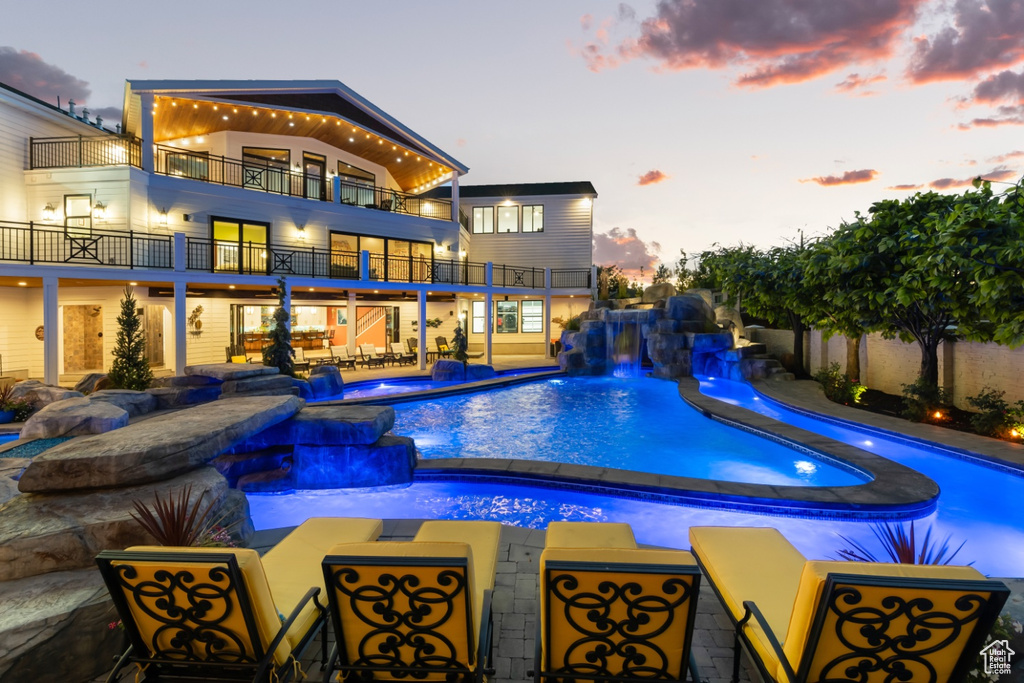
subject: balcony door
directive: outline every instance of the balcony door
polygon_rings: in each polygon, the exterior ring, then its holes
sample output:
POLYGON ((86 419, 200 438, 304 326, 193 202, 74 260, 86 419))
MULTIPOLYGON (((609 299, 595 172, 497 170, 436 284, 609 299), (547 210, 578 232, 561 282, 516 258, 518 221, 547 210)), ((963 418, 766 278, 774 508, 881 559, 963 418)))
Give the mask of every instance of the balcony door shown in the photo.
POLYGON ((223 218, 211 218, 211 225, 214 261, 213 266, 214 272, 233 272, 249 274, 264 274, 268 272, 268 252, 269 224, 223 218))
POLYGON ((326 158, 323 156, 304 152, 303 155, 304 197, 325 201, 327 197, 326 184, 326 158))

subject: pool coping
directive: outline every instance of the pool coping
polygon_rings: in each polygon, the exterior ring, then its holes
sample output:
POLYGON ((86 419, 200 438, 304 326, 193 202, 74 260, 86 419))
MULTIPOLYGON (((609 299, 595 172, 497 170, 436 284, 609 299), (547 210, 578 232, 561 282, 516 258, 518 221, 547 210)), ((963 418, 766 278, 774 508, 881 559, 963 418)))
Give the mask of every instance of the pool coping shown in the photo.
POLYGON ((801 487, 718 481, 575 464, 509 459, 452 458, 418 461, 414 474, 416 481, 470 481, 485 478, 492 481, 564 488, 615 496, 717 509, 726 509, 763 514, 842 519, 917 519, 934 511, 940 489, 932 479, 905 466, 857 448, 772 419, 738 406, 734 406, 702 395, 696 378, 683 378, 677 382, 681 399, 706 417, 804 451, 817 458, 852 470, 866 473, 873 478, 862 484, 839 487, 801 487))

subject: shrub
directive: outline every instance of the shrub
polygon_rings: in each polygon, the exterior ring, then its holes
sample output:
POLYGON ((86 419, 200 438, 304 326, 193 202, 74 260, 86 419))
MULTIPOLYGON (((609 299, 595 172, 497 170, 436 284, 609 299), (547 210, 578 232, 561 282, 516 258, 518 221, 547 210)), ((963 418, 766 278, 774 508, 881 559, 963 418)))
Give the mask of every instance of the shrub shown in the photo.
POLYGON ((561 329, 569 331, 579 331, 581 323, 579 314, 575 316, 572 316, 567 319, 560 317, 552 318, 552 322, 560 327, 561 329))
POLYGON ((202 506, 204 495, 198 497, 190 506, 189 499, 192 493, 192 486, 188 485, 179 491, 176 498, 170 493, 165 500, 159 493, 154 494, 154 501, 152 510, 136 498, 132 500, 135 512, 130 512, 131 517, 151 534, 158 544, 165 546, 198 546, 208 537, 216 538, 216 523, 210 519, 216 501, 209 502, 206 506, 202 506))
POLYGON ((820 369, 812 378, 821 384, 827 398, 831 401, 847 405, 859 402, 861 396, 867 389, 864 385, 852 381, 841 371, 839 363, 833 363, 826 369, 820 369))
POLYGON ((967 397, 967 402, 979 410, 971 418, 971 426, 977 433, 998 438, 1014 437, 1020 435, 1024 421, 1024 401, 1018 401, 1015 405, 1011 405, 1003 398, 1005 392, 996 390, 989 387, 984 387, 979 395, 967 397))
POLYGON ((918 378, 914 383, 907 385, 902 385, 902 391, 904 399, 904 405, 903 416, 912 421, 923 422, 929 416, 938 410, 948 406, 949 400, 946 392, 939 386, 930 384, 922 378, 918 378))
POLYGON ((0 388, 0 411, 14 411, 13 422, 23 422, 29 417, 33 410, 33 407, 30 401, 26 399, 18 399, 14 398, 14 385, 10 385, 0 388))
POLYGON ((904 524, 887 522, 880 524, 871 524, 871 531, 882 547, 887 557, 880 558, 863 544, 855 540, 839 535, 851 547, 837 551, 840 559, 846 561, 879 563, 884 562, 924 565, 949 565, 963 547, 966 541, 950 553, 950 535, 940 542, 932 540, 932 528, 929 526, 919 546, 914 524, 911 520, 909 527, 909 534, 904 524))

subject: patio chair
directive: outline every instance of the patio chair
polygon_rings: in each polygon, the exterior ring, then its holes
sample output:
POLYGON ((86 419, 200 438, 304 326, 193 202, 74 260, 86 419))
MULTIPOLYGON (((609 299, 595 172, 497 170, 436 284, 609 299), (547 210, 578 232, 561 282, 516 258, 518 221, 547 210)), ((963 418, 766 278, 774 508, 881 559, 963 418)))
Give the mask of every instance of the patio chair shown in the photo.
POLYGON ((376 349, 373 344, 360 344, 358 348, 360 355, 359 364, 367 368, 376 367, 383 368, 386 360, 383 356, 379 356, 376 352, 376 349))
POLYGON ((416 354, 410 352, 407 348, 405 342, 396 342, 391 344, 391 351, 394 361, 401 365, 415 363, 417 358, 416 354))
POLYGON ((445 358, 451 357, 453 352, 445 337, 443 336, 437 336, 435 339, 435 343, 437 348, 438 356, 445 358))
POLYGON ((335 363, 340 369, 347 368, 355 370, 356 359, 352 357, 349 353, 347 346, 333 346, 329 347, 335 363))
POLYGON ((305 353, 302 347, 292 349, 294 350, 293 368, 295 372, 309 372, 310 368, 310 361, 306 358, 305 353))
POLYGON ((540 558, 539 623, 536 639, 533 676, 535 683, 546 681, 672 681, 701 680, 691 649, 701 574, 690 552, 638 548, 628 524, 551 522, 548 527, 545 548, 540 558))
POLYGON ((381 520, 339 519, 308 519, 262 558, 252 549, 140 546, 121 551, 104 551, 97 556, 98 566, 121 619, 129 644, 107 681, 117 680, 125 667, 138 664, 137 681, 155 681, 170 677, 190 677, 194 680, 288 681, 299 670, 298 661, 319 632, 326 650, 326 608, 320 603, 324 586, 318 562, 327 548, 339 539, 366 540, 378 538, 382 528, 381 520))
POLYGON ((344 544, 334 546, 322 563, 335 639, 324 679, 325 683, 338 671, 343 679, 354 673, 356 680, 413 680, 482 682, 485 675, 493 676, 491 657, 493 638, 491 595, 494 587, 501 525, 495 522, 467 521, 426 521, 412 541, 344 544))
POLYGON ((808 681, 841 680, 878 681, 962 681, 971 668, 1009 592, 1006 586, 969 567, 828 561, 809 561, 774 528, 691 527, 690 536, 692 550, 735 626, 733 682, 738 680, 740 647, 744 645, 765 681, 808 681))

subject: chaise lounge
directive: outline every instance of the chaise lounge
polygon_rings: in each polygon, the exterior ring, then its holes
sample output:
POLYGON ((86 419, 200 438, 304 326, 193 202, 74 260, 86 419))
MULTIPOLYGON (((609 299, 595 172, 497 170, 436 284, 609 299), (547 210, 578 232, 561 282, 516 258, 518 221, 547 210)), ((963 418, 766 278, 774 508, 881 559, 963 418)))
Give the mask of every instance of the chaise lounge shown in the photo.
POLYGON ((774 528, 692 527, 690 533, 692 550, 735 626, 733 681, 738 681, 740 646, 745 646, 765 681, 801 682, 851 680, 870 682, 893 681, 933 682, 963 681, 1009 593, 1004 583, 986 579, 978 570, 967 567, 808 560, 774 528))

